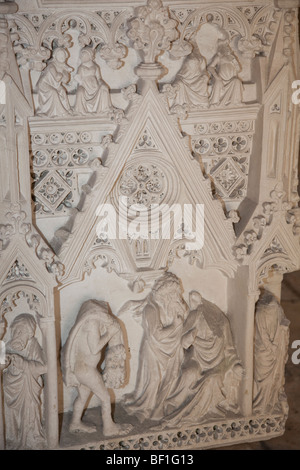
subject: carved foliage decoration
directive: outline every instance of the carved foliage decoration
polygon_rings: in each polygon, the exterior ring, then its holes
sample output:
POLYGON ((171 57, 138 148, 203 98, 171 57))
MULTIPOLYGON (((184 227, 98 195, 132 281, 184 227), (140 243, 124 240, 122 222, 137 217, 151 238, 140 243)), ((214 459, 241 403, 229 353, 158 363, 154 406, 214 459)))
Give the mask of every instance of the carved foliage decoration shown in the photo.
POLYGON ((136 12, 136 17, 131 21, 128 33, 128 37, 134 41, 133 44, 136 49, 142 50, 144 63, 148 64, 156 62, 156 57, 163 51, 169 50, 173 41, 178 37, 178 33, 176 29, 177 21, 170 19, 168 10, 163 5, 161 0, 148 0, 147 6, 139 7, 136 12))
POLYGON ((283 189, 283 183, 278 183, 270 193, 271 201, 267 201, 262 204, 263 214, 257 214, 252 220, 252 229, 250 226, 243 234, 244 243, 238 244, 233 248, 237 259, 242 261, 245 257, 251 253, 254 243, 262 237, 265 227, 271 225, 274 217, 276 214, 281 213, 288 225, 294 225, 296 219, 292 211, 293 204, 287 201, 286 200, 286 193, 283 189))
POLYGON ((123 64, 122 60, 126 55, 127 52, 125 30, 125 21, 130 15, 130 11, 120 11, 100 11, 93 14, 78 12, 64 14, 58 13, 50 13, 20 14, 14 15, 10 25, 12 32, 18 31, 20 39, 16 44, 19 64, 23 65, 29 62, 29 67, 41 71, 45 66, 42 61, 47 60, 50 56, 53 46, 68 47, 72 46, 72 32, 76 31, 79 32, 78 42, 83 47, 89 44, 95 49, 99 50, 100 55, 108 64, 111 68, 116 69, 120 68, 123 64), (125 44, 122 42, 125 38, 125 44))
MULTIPOLYGON (((208 7, 193 9, 178 7, 171 8, 172 16, 179 21, 178 28, 180 32, 180 38, 177 42, 178 46, 184 39, 188 40, 195 35, 201 26, 208 22, 217 31, 227 31, 231 42, 237 41, 238 49, 245 57, 251 57, 263 50, 268 50, 272 38, 276 32, 281 15, 279 11, 270 6, 253 6, 241 7, 237 6, 236 8, 232 7, 223 8, 219 7, 214 8, 208 7)), ((174 55, 176 54, 176 50, 174 46, 174 55)))
POLYGON ((47 270, 55 275, 55 276, 60 277, 63 271, 63 265, 55 256, 51 249, 46 244, 41 237, 33 228, 31 224, 27 222, 27 214, 21 210, 19 205, 13 205, 11 211, 6 214, 7 224, 0 224, 0 240, 2 244, 0 251, 5 250, 14 236, 21 235, 28 247, 33 248, 33 251, 39 260, 43 262, 47 270))

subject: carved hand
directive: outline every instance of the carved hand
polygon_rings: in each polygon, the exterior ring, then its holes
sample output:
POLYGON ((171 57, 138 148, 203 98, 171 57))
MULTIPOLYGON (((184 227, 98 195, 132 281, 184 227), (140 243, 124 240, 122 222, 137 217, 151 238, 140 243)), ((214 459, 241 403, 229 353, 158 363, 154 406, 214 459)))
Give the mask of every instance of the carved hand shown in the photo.
POLYGON ((238 378, 242 378, 243 374, 243 368, 241 364, 237 364, 233 367, 233 371, 238 378))
POLYGON ((24 358, 17 354, 9 354, 10 364, 20 370, 23 370, 24 360, 24 358))
POLYGON ((8 367, 11 362, 10 358, 7 355, 5 358, 5 362, 4 364, 0 364, 0 371, 1 371, 8 367))
POLYGON ((195 328, 186 333, 182 338, 182 345, 184 349, 188 349, 193 343, 196 335, 196 331, 195 328))

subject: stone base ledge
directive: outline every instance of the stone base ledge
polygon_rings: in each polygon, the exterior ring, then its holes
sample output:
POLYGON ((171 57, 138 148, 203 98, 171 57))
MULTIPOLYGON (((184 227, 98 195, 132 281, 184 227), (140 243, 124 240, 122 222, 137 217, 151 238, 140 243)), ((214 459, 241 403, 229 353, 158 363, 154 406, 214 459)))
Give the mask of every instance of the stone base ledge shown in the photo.
POLYGON ((265 415, 245 418, 240 418, 221 421, 187 427, 187 426, 175 429, 168 429, 152 431, 150 429, 147 433, 131 434, 125 436, 115 437, 104 440, 88 442, 82 445, 70 446, 60 446, 59 450, 139 450, 150 450, 154 451, 175 450, 196 450, 227 446, 247 442, 266 440, 283 435, 285 430, 286 415, 265 415))

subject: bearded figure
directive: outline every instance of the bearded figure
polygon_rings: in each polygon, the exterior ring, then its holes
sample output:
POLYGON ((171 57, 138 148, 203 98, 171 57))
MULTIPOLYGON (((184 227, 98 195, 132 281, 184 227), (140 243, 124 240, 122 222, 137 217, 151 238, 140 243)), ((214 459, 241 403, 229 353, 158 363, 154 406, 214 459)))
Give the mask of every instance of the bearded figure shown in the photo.
POLYGON ((34 317, 30 314, 23 313, 17 316, 12 323, 10 328, 11 332, 11 338, 6 347, 6 352, 9 358, 10 362, 3 375, 5 414, 5 420, 7 447, 15 449, 30 449, 43 448, 45 445, 45 439, 42 425, 41 408, 41 393, 43 385, 41 375, 46 372, 46 368, 44 356, 40 345, 35 337, 36 323, 34 317))
POLYGON ((183 290, 179 279, 173 273, 167 273, 157 280, 151 292, 144 301, 139 302, 138 308, 131 303, 124 306, 122 310, 133 310, 142 316, 142 324, 144 331, 140 352, 140 361, 135 390, 132 394, 126 396, 123 403, 127 413, 134 416, 141 422, 147 420, 160 421, 164 415, 164 403, 168 396, 173 380, 179 373, 184 354, 181 345, 182 330, 185 319, 188 313, 188 307, 183 298, 183 290))

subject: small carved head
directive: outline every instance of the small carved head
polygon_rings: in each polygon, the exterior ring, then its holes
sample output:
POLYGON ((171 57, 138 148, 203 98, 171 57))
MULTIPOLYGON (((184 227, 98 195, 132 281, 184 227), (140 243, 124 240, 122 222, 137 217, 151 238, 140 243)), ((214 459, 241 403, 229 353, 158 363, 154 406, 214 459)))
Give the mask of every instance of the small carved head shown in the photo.
POLYGON ((223 56, 229 54, 233 53, 232 52, 229 44, 228 41, 220 40, 218 40, 217 46, 217 50, 219 54, 223 56))
POLYGON ((94 50, 90 47, 85 47, 81 50, 80 55, 81 62, 85 63, 90 61, 94 60, 95 56, 95 54, 94 50))
POLYGON ((53 52, 53 58, 58 62, 62 64, 65 63, 68 57, 68 53, 66 49, 62 47, 57 47, 53 52))
POLYGON ((156 297, 171 295, 174 295, 175 293, 180 296, 182 295, 182 287, 180 281, 176 275, 168 272, 169 273, 166 273, 155 282, 153 289, 153 291, 156 297))
POLYGON ((24 313, 17 316, 13 321, 10 327, 11 331, 11 336, 10 347, 16 350, 20 351, 24 349, 31 338, 34 337, 36 328, 36 322, 33 316, 29 314, 24 313))

